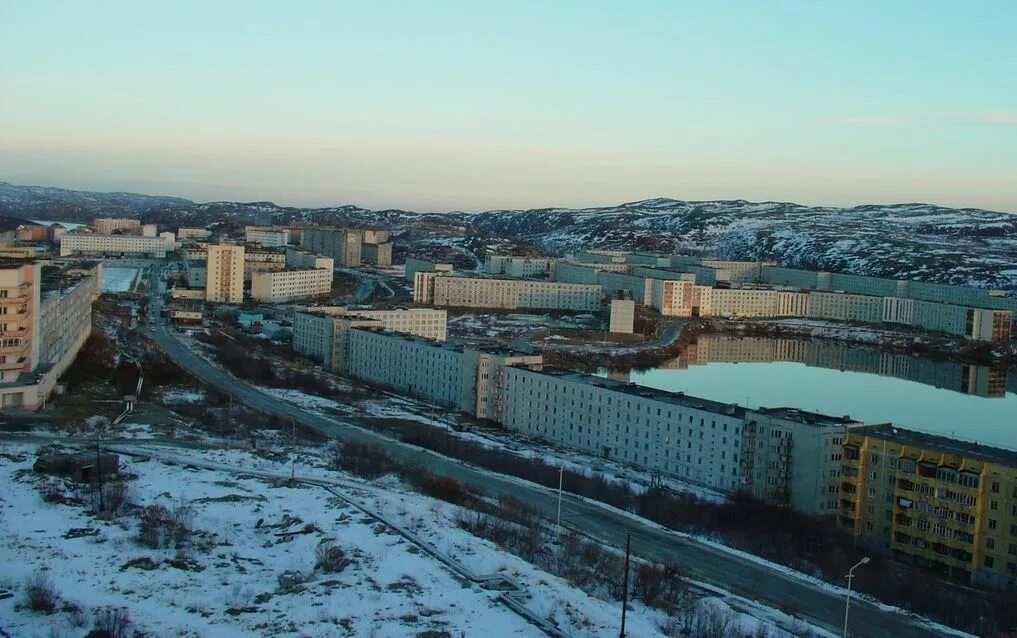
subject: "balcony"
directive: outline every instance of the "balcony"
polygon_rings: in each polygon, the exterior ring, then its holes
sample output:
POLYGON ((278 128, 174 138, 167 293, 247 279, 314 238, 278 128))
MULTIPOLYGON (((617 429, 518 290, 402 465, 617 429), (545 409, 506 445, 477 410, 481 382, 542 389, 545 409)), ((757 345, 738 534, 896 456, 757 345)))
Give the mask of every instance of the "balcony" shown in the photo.
POLYGON ((16 294, 9 294, 5 297, 0 295, 0 305, 25 305, 28 301, 28 296, 24 291, 20 291, 16 294))
POLYGON ((0 355, 4 355, 6 356, 27 354, 27 353, 30 348, 30 342, 26 340, 14 344, 4 345, 3 341, 0 341, 0 355))
POLYGON ((8 356, 5 361, 0 361, 0 371, 17 371, 23 368, 28 360, 27 357, 12 357, 8 356))

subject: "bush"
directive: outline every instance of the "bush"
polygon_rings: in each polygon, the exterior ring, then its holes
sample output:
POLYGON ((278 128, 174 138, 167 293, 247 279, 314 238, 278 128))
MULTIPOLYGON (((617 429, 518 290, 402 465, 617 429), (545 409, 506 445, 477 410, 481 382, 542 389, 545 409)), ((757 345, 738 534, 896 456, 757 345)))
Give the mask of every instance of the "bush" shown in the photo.
POLYGON ((331 539, 324 539, 318 545, 316 551, 316 558, 315 569, 324 573, 336 573, 340 572, 353 562, 341 548, 335 545, 331 539))
POLYGON ((37 571, 27 579, 24 585, 24 603, 27 608, 33 611, 49 614, 55 611, 59 597, 53 584, 44 572, 37 571))
POLYGON ((330 466, 334 469, 339 469, 364 478, 373 479, 389 474, 399 473, 400 466, 389 457, 380 447, 368 444, 353 442, 344 442, 337 446, 331 460, 330 466))
POLYGON ((193 509, 188 505, 180 503, 171 510, 161 505, 154 505, 143 508, 141 514, 141 524, 138 537, 138 542, 147 547, 154 549, 181 548, 190 540, 192 533, 191 525, 193 517, 193 509))
POLYGON ((131 623, 127 610, 122 608, 117 608, 109 607, 97 611, 93 628, 89 635, 92 638, 126 638, 129 634, 131 623))

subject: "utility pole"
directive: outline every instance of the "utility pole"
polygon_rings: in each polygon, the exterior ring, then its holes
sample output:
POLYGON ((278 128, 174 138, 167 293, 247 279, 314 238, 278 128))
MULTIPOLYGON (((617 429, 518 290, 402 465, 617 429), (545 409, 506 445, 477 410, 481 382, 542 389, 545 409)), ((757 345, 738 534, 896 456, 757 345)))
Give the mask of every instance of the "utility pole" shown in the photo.
POLYGON ((627 534, 626 539, 626 552, 624 565, 623 584, 623 589, 622 612, 621 621, 620 638, 626 638, 626 631, 625 633, 626 622, 629 570, 631 534, 627 534))
POLYGON ((843 638, 847 638, 848 634, 848 622, 851 597, 851 587, 855 569, 863 565, 868 563, 870 559, 867 557, 863 557, 858 563, 851 567, 847 575, 847 591, 846 595, 845 608, 843 632, 843 638))
POLYGON ((291 483, 295 483, 295 458, 296 448, 295 425, 295 418, 291 418, 291 483))
POLYGON ((557 524, 558 532, 561 533, 561 517, 562 499, 563 483, 564 465, 562 465, 559 470, 559 483, 558 492, 557 515, 557 524))
POLYGON ((104 505, 103 484, 101 461, 100 438, 100 426, 97 421, 96 428, 96 436, 95 440, 96 446, 96 457, 97 479, 99 506, 99 513, 101 514, 105 509, 104 505))

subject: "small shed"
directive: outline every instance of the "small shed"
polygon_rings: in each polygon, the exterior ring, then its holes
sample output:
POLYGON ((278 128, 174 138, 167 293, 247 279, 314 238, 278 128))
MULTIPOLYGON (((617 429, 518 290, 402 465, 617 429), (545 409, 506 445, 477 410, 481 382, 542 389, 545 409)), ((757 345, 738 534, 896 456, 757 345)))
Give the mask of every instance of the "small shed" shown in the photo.
POLYGON ((98 470, 101 469, 103 477, 115 476, 118 472, 120 463, 119 454, 103 452, 98 455, 94 452, 81 451, 69 452, 64 452, 47 452, 38 457, 33 467, 36 472, 69 478, 76 482, 88 483, 96 481, 99 476, 98 470))

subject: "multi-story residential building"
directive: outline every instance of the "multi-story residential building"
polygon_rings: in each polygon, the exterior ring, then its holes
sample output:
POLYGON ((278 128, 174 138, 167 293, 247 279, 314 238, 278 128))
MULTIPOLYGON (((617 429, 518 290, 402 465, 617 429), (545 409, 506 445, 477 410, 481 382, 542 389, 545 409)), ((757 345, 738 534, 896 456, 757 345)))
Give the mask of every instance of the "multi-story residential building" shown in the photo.
POLYGON ((107 235, 112 234, 118 231, 129 231, 136 234, 140 232, 141 223, 138 219, 122 218, 98 218, 94 220, 93 227, 96 233, 107 235))
POLYGON ((880 323, 883 319, 883 298, 875 296, 837 292, 827 292, 813 291, 809 296, 808 317, 813 318, 870 323, 880 323))
POLYGON ((361 247, 362 258, 366 262, 374 265, 386 267, 392 265, 392 244, 387 242, 375 244, 364 242, 361 247))
POLYGON ((838 519, 841 526, 869 545, 899 559, 968 579, 975 584, 1011 589, 1017 577, 1017 452, 931 435, 883 424, 850 429, 844 442, 838 519))
POLYGON ((324 295, 328 294, 331 290, 333 279, 333 269, 304 268, 273 271, 256 272, 252 275, 251 298, 256 300, 277 303, 282 303, 324 295))
POLYGON ((207 256, 206 299, 210 302, 216 303, 239 304, 243 302, 244 284, 245 247, 241 245, 225 244, 214 244, 207 247, 207 256))
POLYGON ((0 263, 0 409, 21 409, 34 410, 42 407, 55 388, 58 379, 72 363, 91 331, 91 304, 99 296, 101 288, 101 263, 50 264, 36 261, 6 260, 0 263))
POLYGON ((177 236, 180 240, 205 240, 210 238, 212 233, 206 228, 179 227, 178 229, 177 236))
POLYGON ((345 267, 358 267, 363 259, 361 249, 365 231, 358 229, 326 227, 310 227, 303 230, 301 238, 301 246, 316 254, 332 257, 338 266, 345 267))
MULTIPOLYGON (((208 278, 207 263, 205 259, 198 260, 196 259, 186 259, 184 275, 187 288, 206 288, 208 278)), ((204 252, 201 254, 206 257, 207 253, 204 252)))
POLYGON ((349 331, 347 374, 358 379, 439 405, 487 419, 499 420, 503 410, 509 366, 523 366, 538 368, 543 364, 540 356, 503 351, 499 352, 456 347, 450 344, 364 327, 356 327, 349 331))
POLYGON ((413 296, 413 302, 421 304, 430 304, 434 303, 435 295, 435 280, 439 277, 443 277, 451 275, 451 271, 417 271, 414 273, 413 296))
POLYGON ((635 303, 632 299, 611 299, 610 304, 609 327, 611 333, 624 334, 630 334, 634 331, 635 303))
POLYGON ((334 270, 334 258, 318 255, 296 248, 291 247, 286 250, 285 257, 285 266, 289 268, 317 268, 321 269, 334 270))
POLYGON ((284 227, 266 226, 245 226, 245 243, 259 245, 263 247, 274 248, 279 248, 287 246, 290 240, 290 230, 284 227))
POLYGON ((546 369, 540 372, 510 367, 505 370, 503 424, 506 428, 728 493, 743 492, 812 515, 832 515, 835 511, 841 438, 852 420, 785 408, 750 410, 737 406, 564 370, 546 369))
POLYGON ((541 277, 549 274, 557 260, 550 258, 537 258, 499 255, 488 255, 485 259, 485 272, 493 275, 502 274, 512 277, 518 278, 541 277))
POLYGON ((495 308, 508 309, 524 308, 586 311, 599 310, 602 295, 600 286, 591 285, 525 280, 441 276, 433 278, 433 304, 439 306, 495 308))
POLYGON ((615 272, 605 269, 600 269, 598 273, 598 281, 604 295, 613 295, 621 293, 628 294, 637 304, 645 306, 651 305, 652 299, 652 287, 655 280, 621 272, 615 272))
POLYGON ((167 252, 174 250, 174 244, 163 237, 146 237, 135 235, 102 234, 82 232, 66 233, 60 239, 60 256, 147 257, 162 259, 166 257, 167 252))
POLYGON ((405 268, 404 275, 405 279, 411 283, 415 281, 414 275, 418 272, 438 272, 453 273, 453 264, 441 263, 423 260, 412 257, 407 257, 405 263, 405 268))
POLYGON ((333 371, 341 373, 346 371, 349 330, 356 326, 376 327, 400 333, 414 335, 437 341, 445 341, 447 333, 447 312, 442 309, 423 308, 400 310, 351 309, 343 306, 322 306, 310 308, 306 311, 294 313, 293 346, 295 351, 320 362, 333 371))
POLYGON ((244 277, 245 281, 251 281, 255 273, 281 271, 286 269, 287 265, 287 253, 279 249, 271 249, 254 246, 246 246, 244 256, 244 277))

